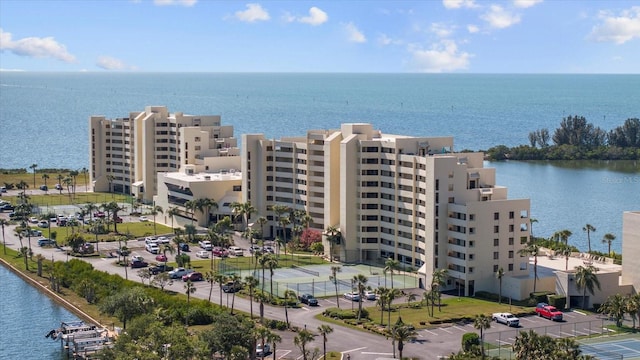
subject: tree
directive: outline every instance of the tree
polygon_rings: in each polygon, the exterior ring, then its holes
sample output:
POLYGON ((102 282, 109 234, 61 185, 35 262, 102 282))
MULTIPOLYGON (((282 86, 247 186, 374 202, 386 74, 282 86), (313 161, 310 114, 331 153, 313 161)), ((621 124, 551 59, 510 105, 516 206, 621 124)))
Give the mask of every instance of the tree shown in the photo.
POLYGON ((625 147, 631 147, 640 148, 640 119, 636 118, 630 118, 624 121, 624 125, 617 127, 609 132, 608 137, 608 143, 610 146, 625 147))
MULTIPOLYGON (((190 302, 190 298, 191 294, 195 293, 197 289, 194 284, 191 280, 187 280, 187 281, 184 286, 185 292, 187 296, 187 306, 189 306, 190 302)), ((187 326, 189 325, 188 315, 188 311, 187 309, 187 314, 185 322, 186 327, 187 326)))
POLYGON ((219 284, 219 295, 220 307, 222 307, 222 295, 223 291, 222 286, 227 280, 227 276, 225 274, 219 273, 215 273, 213 278, 215 282, 219 284))
POLYGON ((299 331, 297 336, 294 339, 294 343, 300 350, 302 354, 303 360, 308 360, 309 356, 309 350, 306 349, 307 344, 311 342, 315 339, 315 335, 308 330, 304 329, 299 331))
POLYGON ((565 271, 568 271, 568 263, 570 255, 571 255, 572 249, 569 245, 562 244, 555 252, 557 256, 558 255, 565 257, 565 271))
POLYGON ((167 253, 174 254, 175 250, 173 246, 169 243, 167 244, 163 244, 161 247, 161 251, 165 259, 164 262, 165 268, 166 266, 168 261, 168 257, 166 255, 167 253))
POLYGON ((483 314, 480 314, 475 317, 473 326, 480 331, 480 335, 481 347, 482 358, 484 359, 485 355, 484 348, 484 330, 489 329, 491 326, 491 318, 490 318, 483 314))
POLYGON ((270 273, 270 295, 272 299, 273 297, 273 279, 274 271, 278 266, 278 259, 273 256, 269 254, 265 254, 266 259, 265 262, 265 266, 269 269, 270 273))
POLYGON ((391 324, 391 318, 392 304, 395 299, 399 297, 400 297, 401 293, 399 289, 388 289, 386 296, 388 325, 390 328, 391 324))
MULTIPOLYGON (((191 212, 190 219, 191 217, 191 226, 193 226, 194 221, 195 211, 198 205, 196 201, 194 200, 189 200, 184 203, 184 206, 187 211, 187 212, 191 212)), ((185 228, 186 230, 186 225, 185 228)))
POLYGON ((287 329, 290 325, 289 323, 288 312, 288 305, 291 299, 292 300, 296 300, 296 295, 295 291, 291 290, 285 290, 283 298, 284 303, 285 315, 285 320, 287 325, 287 329))
POLYGON ((367 290, 367 285, 368 279, 365 275, 361 274, 358 274, 353 277, 353 282, 357 290, 359 296, 358 303, 358 312, 357 319, 359 320, 361 319, 362 309, 362 304, 364 296, 365 290, 367 290))
POLYGON ((588 244, 588 252, 591 253, 591 246, 590 233, 596 231, 596 228, 590 224, 587 223, 583 228, 583 232, 584 230, 587 234, 588 244))
MULTIPOLYGON (((44 181, 44 185, 46 190, 44 191, 48 192, 47 180, 51 177, 48 174, 44 173, 41 177, 44 181)), ((35 183, 34 186, 35 188, 35 183)))
POLYGON ((72 191, 71 193, 72 188, 73 180, 70 176, 66 176, 62 181, 62 185, 67 188, 69 199, 72 199, 72 191))
MULTIPOLYGON (((87 180, 88 182, 88 175, 89 171, 87 168, 83 167, 80 171, 80 172, 83 176, 84 177, 84 181, 85 191, 88 191, 87 180)), ((45 184, 46 186, 46 183, 45 184)))
POLYGON ((325 235, 329 243, 329 253, 330 261, 333 261, 334 258, 333 251, 335 245, 338 244, 342 236, 342 235, 339 229, 335 226, 329 226, 325 231, 325 235))
POLYGON ((318 327, 319 334, 323 337, 323 359, 326 359, 326 352, 327 336, 333 332, 333 328, 328 325, 324 324, 318 327))
POLYGON ((151 274, 149 270, 147 269, 139 269, 137 273, 138 277, 140 277, 141 281, 142 284, 145 285, 145 281, 151 278, 151 274))
POLYGON ((173 231, 175 232, 174 225, 174 219, 175 217, 180 215, 180 209, 177 207, 169 207, 168 212, 167 210, 167 215, 169 215, 171 220, 171 226, 173 231))
POLYGON ((32 169, 33 173, 33 187, 35 190, 36 186, 36 169, 38 166, 38 165, 34 163, 35 164, 30 165, 29 168, 32 169))
POLYGON ((502 280, 504 276, 504 270, 501 266, 496 273, 496 277, 499 281, 499 304, 501 304, 502 290, 502 280))
POLYGON ((438 295, 438 306, 440 312, 441 310, 441 288, 446 284, 446 280, 448 276, 448 270, 446 269, 435 269, 432 275, 432 288, 434 288, 434 284, 438 295))
POLYGON ((528 256, 526 257, 533 256, 534 258, 534 279, 533 292, 536 293, 536 288, 538 276, 537 273, 537 256, 539 251, 539 247, 535 241, 531 240, 522 248, 517 253, 522 256, 528 256))
POLYGON ((164 288, 173 284, 173 279, 171 279, 167 272, 161 272, 156 275, 153 278, 150 282, 150 285, 159 287, 164 292, 164 288))
POLYGON ((266 217, 262 216, 260 216, 256 221, 260 227, 261 228, 261 232, 260 234, 262 239, 264 239, 264 225, 266 225, 268 221, 266 217))
POLYGON ((206 271, 204 275, 204 279, 209 283, 210 287, 208 299, 209 302, 211 302, 212 293, 213 287, 213 285, 216 281, 215 277, 216 273, 213 271, 206 271))
POLYGON ((388 271, 391 275, 391 288, 394 288, 393 279, 394 271, 398 269, 399 269, 399 261, 392 258, 388 258, 385 262, 385 266, 383 270, 386 280, 386 274, 388 271))
POLYGON ((533 224, 540 222, 535 218, 531 218, 529 219, 530 225, 530 241, 535 239, 533 232, 533 224))
POLYGON ((127 322, 136 316, 149 312, 153 305, 153 299, 148 296, 142 288, 138 287, 133 287, 129 288, 126 288, 104 299, 100 304, 100 312, 108 315, 117 317, 123 324, 123 328, 126 329, 127 322))
POLYGON ((335 289, 336 302, 338 309, 340 309, 340 305, 338 291, 338 282, 337 273, 341 272, 341 266, 331 266, 331 271, 330 280, 334 283, 335 289))
MULTIPOLYGON (((233 288, 236 289, 240 284, 241 286, 241 276, 234 273, 235 274, 231 274, 228 278, 228 281, 231 281, 233 284, 233 288)), ((232 296, 232 300, 231 313, 233 316, 234 312, 234 307, 235 301, 236 291, 233 291, 232 296)))
POLYGON ((616 236, 610 233, 608 233, 603 236, 602 243, 607 244, 608 246, 608 253, 610 257, 611 255, 611 246, 612 242, 616 239, 616 236))
POLYGON ((586 266, 580 266, 576 267, 575 277, 576 283, 576 287, 583 290, 583 301, 582 308, 585 309, 586 307, 586 295, 587 289, 594 296, 594 285, 597 286, 598 290, 601 288, 599 280, 596 273, 599 269, 590 264, 586 266))
POLYGON ((6 249, 5 227, 6 226, 10 225, 9 224, 8 220, 1 218, 0 219, 0 226, 2 231, 3 243, 3 252, 5 256, 7 254, 6 249))
POLYGON ((163 213, 163 209, 161 206, 157 205, 153 205, 151 209, 150 213, 153 217, 154 225, 153 223, 154 229, 154 235, 157 235, 156 226, 156 215, 159 213, 163 213))
POLYGON ((393 340, 397 343, 397 347, 400 360, 403 358, 403 354, 404 344, 414 338, 417 334, 413 327, 404 324, 399 316, 399 318, 395 325, 393 326, 391 335, 393 340))
POLYGON ((375 291, 375 292, 377 296, 377 303, 380 307, 380 325, 384 325, 384 316, 385 306, 387 302, 388 296, 390 289, 385 287, 378 287, 375 291))
POLYGON ((551 336, 545 335, 539 335, 533 330, 519 332, 513 346, 513 350, 516 360, 545 360, 552 359, 575 360, 581 360, 592 359, 592 357, 584 356, 580 355, 581 351, 574 339, 563 338, 555 340, 551 336))
MULTIPOLYGON (((62 184, 64 177, 62 174, 58 174, 56 178, 57 178, 58 184, 62 185, 62 184)), ((61 185, 58 189, 59 191, 60 196, 62 193, 62 186, 61 185)))
POLYGON ((245 277, 245 284, 248 288, 249 290, 250 304, 250 318, 253 319, 253 299, 254 291, 255 287, 259 284, 259 280, 251 275, 250 275, 245 277))
POLYGON ((112 175, 107 175, 106 178, 108 182, 109 186, 109 192, 112 193, 112 198, 113 196, 113 186, 112 186, 115 179, 116 178, 112 175))
POLYGON ((570 116, 563 119, 559 127, 555 131, 552 139, 556 145, 572 145, 581 148, 591 148, 604 145, 606 137, 606 133, 601 129, 586 121, 585 117, 581 116, 570 116))
MULTIPOLYGON (((620 294, 614 294, 616 295, 609 296, 605 302, 596 310, 599 312, 607 315, 611 318, 614 318, 616 322, 616 327, 622 327, 624 316, 628 309, 628 299, 620 294)), ((636 311, 632 316, 635 320, 636 311)))

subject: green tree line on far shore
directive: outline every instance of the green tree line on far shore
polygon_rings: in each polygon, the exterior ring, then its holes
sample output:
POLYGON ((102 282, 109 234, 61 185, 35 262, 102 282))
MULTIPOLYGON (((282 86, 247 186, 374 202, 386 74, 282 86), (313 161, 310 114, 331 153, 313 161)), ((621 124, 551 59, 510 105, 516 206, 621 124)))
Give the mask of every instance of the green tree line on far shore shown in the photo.
POLYGON ((640 159, 640 118, 628 118, 622 126, 618 126, 608 132, 590 123, 582 116, 570 116, 563 119, 559 127, 551 134, 549 130, 545 128, 529 132, 529 144, 516 146, 511 148, 504 145, 493 146, 485 152, 490 160, 628 160, 635 160, 640 159))

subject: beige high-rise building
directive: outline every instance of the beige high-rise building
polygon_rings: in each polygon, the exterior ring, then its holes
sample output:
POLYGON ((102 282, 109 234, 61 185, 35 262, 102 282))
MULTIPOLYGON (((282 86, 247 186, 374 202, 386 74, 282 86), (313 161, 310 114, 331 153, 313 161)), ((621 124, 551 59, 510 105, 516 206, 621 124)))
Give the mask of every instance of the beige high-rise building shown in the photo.
POLYGON ((623 256, 622 269, 622 284, 631 284, 636 294, 640 292, 640 259, 636 259, 636 255, 640 254, 640 211, 629 211, 623 213, 623 221, 622 252, 623 256))
POLYGON ((178 172, 182 164, 192 164, 197 166, 199 170, 206 171, 211 164, 207 159, 215 157, 238 157, 237 139, 233 138, 233 126, 222 126, 220 116, 186 115, 180 112, 170 113, 165 106, 147 106, 143 112, 132 112, 125 118, 108 119, 103 116, 90 116, 90 174, 93 191, 111 191, 124 194, 129 194, 146 203, 150 203, 158 190, 157 173, 178 172))
POLYGON ((242 199, 251 202, 259 214, 266 215, 269 223, 265 228, 265 237, 276 237, 279 227, 272 209, 275 204, 307 212, 313 220, 309 227, 322 231, 329 227, 337 227, 343 238, 331 248, 324 237, 325 253, 346 262, 380 262, 392 257, 408 268, 419 269, 428 285, 435 269, 448 269, 447 289, 459 288, 463 295, 470 295, 479 290, 498 292, 498 283, 495 274, 501 267, 506 277, 525 277, 529 275, 529 258, 518 254, 530 237, 530 199, 507 199, 507 188, 495 185, 495 169, 483 167, 483 153, 454 153, 452 137, 417 137, 385 134, 366 123, 342 124, 341 129, 308 131, 306 136, 267 140, 262 134, 245 134, 242 139, 242 199))

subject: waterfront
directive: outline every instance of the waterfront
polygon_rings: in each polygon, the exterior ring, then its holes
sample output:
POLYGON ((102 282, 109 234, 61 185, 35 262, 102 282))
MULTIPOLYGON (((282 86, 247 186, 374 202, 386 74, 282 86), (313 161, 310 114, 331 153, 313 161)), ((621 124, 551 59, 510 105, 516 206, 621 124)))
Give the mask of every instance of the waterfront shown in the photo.
POLYGON ((0 282, 2 289, 0 293, 0 304, 2 304, 2 316, 0 316, 0 327, 2 331, 0 338, 0 359, 40 360, 45 359, 65 359, 59 343, 45 337, 48 331, 59 327, 61 321, 79 320, 76 316, 40 292, 3 266, 0 266, 0 282))

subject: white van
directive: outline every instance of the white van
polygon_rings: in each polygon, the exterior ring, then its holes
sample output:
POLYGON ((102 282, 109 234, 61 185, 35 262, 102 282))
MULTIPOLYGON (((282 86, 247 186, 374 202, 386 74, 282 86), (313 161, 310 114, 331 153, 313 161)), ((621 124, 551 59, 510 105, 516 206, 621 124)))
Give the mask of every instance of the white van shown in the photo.
POLYGON ((230 248, 229 246, 229 251, 232 255, 239 256, 243 256, 243 249, 237 246, 231 246, 230 248))

